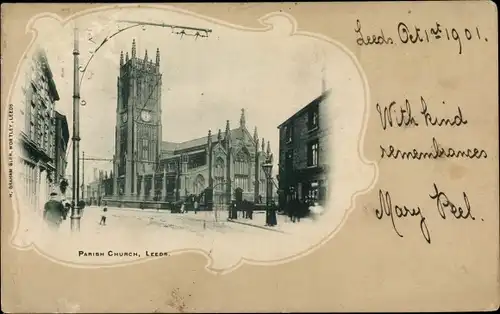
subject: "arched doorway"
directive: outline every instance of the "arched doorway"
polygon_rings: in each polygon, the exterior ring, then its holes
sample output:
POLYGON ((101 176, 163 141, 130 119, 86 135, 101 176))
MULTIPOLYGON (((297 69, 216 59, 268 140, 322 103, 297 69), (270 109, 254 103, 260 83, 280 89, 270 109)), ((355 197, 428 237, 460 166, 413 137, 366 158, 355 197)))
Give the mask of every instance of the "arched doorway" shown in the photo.
POLYGON ((200 174, 198 174, 195 179, 193 183, 193 193, 197 195, 203 192, 205 188, 205 181, 204 177, 200 174))

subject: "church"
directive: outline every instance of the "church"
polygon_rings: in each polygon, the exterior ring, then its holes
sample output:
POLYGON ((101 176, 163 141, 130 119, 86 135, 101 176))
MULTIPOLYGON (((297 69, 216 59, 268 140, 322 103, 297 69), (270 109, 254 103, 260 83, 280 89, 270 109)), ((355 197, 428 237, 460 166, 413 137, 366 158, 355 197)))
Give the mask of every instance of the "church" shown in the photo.
POLYGON ((171 202, 185 199, 189 195, 200 195, 207 188, 212 188, 214 205, 229 203, 234 197, 236 189, 241 188, 243 199, 259 203, 265 198, 265 185, 266 179, 262 167, 271 153, 270 143, 258 138, 257 127, 250 133, 246 125, 245 111, 241 108, 241 114, 236 128, 231 128, 230 120, 222 121, 216 132, 207 131, 206 136, 180 143, 162 141, 162 123, 160 57, 160 50, 156 50, 155 60, 149 59, 147 49, 143 58, 138 57, 135 38, 132 43, 131 55, 120 53, 120 68, 117 80, 117 96, 115 142, 115 154, 113 158, 113 199, 134 203, 147 201, 171 202))

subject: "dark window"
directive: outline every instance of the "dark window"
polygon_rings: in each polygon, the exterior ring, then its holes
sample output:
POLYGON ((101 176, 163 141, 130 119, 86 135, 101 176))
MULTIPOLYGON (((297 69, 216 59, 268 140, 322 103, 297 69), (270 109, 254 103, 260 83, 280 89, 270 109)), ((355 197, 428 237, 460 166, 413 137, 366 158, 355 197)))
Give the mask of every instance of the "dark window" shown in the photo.
POLYGON ((148 154, 149 150, 148 144, 149 144, 147 139, 143 139, 142 148, 143 148, 142 153, 142 159, 144 160, 148 160, 149 158, 148 154))
POLYGON ((174 172, 175 170, 175 164, 173 163, 168 163, 167 167, 167 171, 170 172, 174 172))
POLYGON ((319 157, 318 159, 319 147, 319 143, 316 141, 312 142, 310 142, 308 146, 308 166, 316 166, 318 165, 319 157))
POLYGON ((286 126, 284 127, 285 137, 286 143, 288 143, 292 141, 292 127, 290 126, 286 126))
POLYGON ((285 171, 289 171, 293 170, 293 150, 289 150, 286 152, 285 159, 285 171))
POLYGON ((311 108, 308 115, 308 129, 310 130, 314 129, 318 127, 318 121, 319 117, 318 112, 318 108, 319 107, 315 106, 311 108))

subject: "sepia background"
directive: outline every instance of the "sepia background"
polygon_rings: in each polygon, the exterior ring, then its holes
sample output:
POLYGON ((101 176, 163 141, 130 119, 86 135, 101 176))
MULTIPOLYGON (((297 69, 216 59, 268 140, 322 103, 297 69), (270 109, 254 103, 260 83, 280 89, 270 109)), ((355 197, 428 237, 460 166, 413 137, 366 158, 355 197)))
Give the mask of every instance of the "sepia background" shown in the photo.
MULTIPOLYGON (((499 285, 498 152, 497 44, 496 7, 490 2, 474 3, 433 3, 237 4, 178 4, 174 6, 242 26, 259 27, 258 18, 270 12, 281 11, 290 14, 297 20, 299 29, 327 36, 343 44, 354 53, 366 74, 370 88, 370 115, 364 144, 365 156, 379 164, 379 180, 373 190, 357 198, 355 207, 342 228, 331 241, 307 256, 279 266, 244 266, 227 275, 217 276, 205 271, 206 258, 198 254, 184 254, 138 265, 115 268, 83 269, 64 267, 40 256, 35 252, 13 250, 8 243, 13 224, 5 178, 2 172, 2 303, 6 312, 30 312, 77 311, 81 312, 224 311, 373 311, 480 310, 498 306, 499 285), (431 27, 438 21, 445 27, 479 27, 489 42, 464 42, 461 56, 452 42, 416 45, 358 46, 354 29, 359 18, 365 35, 379 34, 381 29, 396 39, 398 22, 431 27), (419 128, 417 133, 404 130, 382 130, 374 104, 403 103, 407 97, 418 112, 420 96, 425 97, 432 113, 438 116, 452 116, 459 105, 469 123, 463 128, 419 128), (431 146, 433 135, 445 146, 482 148, 488 152, 488 160, 395 161, 381 160, 379 145, 424 150, 431 146), (405 235, 402 239, 395 234, 389 219, 377 220, 374 209, 378 206, 378 189, 390 190, 395 202, 424 206, 433 244, 427 244, 423 239, 416 219, 398 220, 398 229, 405 235), (474 215, 482 220, 441 220, 434 201, 429 199, 434 182, 459 204, 462 192, 467 191, 474 215), (437 106, 443 102, 454 105, 449 107, 437 106)), ((2 7, 2 90, 8 90, 20 56, 30 43, 31 35, 25 33, 27 20, 39 12, 53 12, 64 18, 91 5, 8 5, 2 7)), ((6 104, 7 93, 2 93, 2 109, 6 104)))

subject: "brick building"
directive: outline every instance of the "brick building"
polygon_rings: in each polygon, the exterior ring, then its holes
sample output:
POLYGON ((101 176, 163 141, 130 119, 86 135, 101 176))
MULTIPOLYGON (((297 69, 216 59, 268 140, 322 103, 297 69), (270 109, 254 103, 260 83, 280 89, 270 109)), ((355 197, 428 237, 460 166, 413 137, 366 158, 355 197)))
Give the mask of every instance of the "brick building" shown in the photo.
POLYGON ((112 199, 133 202, 148 200, 173 201, 183 199, 192 194, 200 194, 208 187, 212 187, 214 192, 214 203, 225 204, 233 197, 236 187, 243 190, 243 198, 252 201, 260 201, 260 197, 265 193, 264 188, 265 177, 261 166, 270 150, 269 142, 266 149, 263 138, 260 146, 256 127, 252 136, 246 126, 244 110, 242 110, 238 127, 231 129, 229 120, 226 121, 225 131, 220 130, 214 135, 209 130, 207 136, 180 143, 162 141, 161 102, 161 91, 162 77, 159 71, 160 65, 160 52, 157 48, 155 61, 148 59, 147 49, 143 58, 138 58, 136 44, 134 39, 130 59, 128 52, 120 54, 120 68, 117 80, 118 95, 117 100, 114 165, 112 175, 113 195, 112 199))
POLYGON ((328 162, 330 121, 327 110, 327 100, 331 91, 329 90, 324 92, 284 122, 278 126, 280 135, 279 146, 279 175, 280 201, 281 205, 294 197, 304 201, 306 197, 323 203, 325 201, 328 189, 328 162))
POLYGON ((23 205, 30 208, 34 211, 40 211, 54 188, 56 169, 54 160, 56 148, 55 102, 59 100, 59 96, 45 52, 41 48, 33 54, 32 59, 24 75, 24 82, 19 99, 20 128, 18 137, 19 151, 19 180, 24 189, 18 191, 24 201, 23 205))

